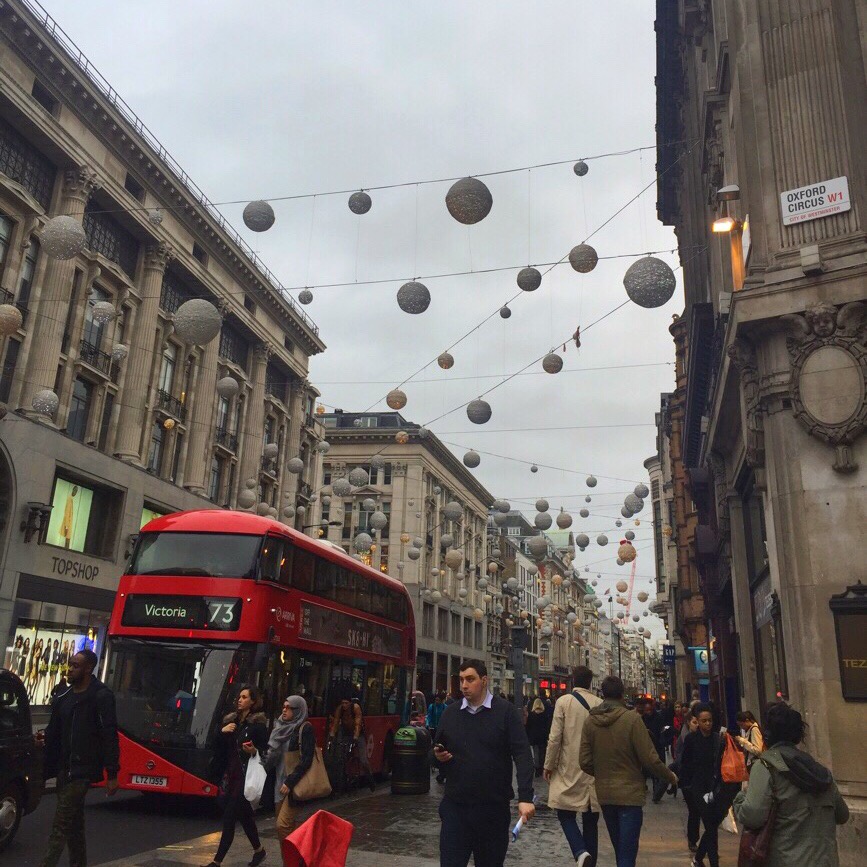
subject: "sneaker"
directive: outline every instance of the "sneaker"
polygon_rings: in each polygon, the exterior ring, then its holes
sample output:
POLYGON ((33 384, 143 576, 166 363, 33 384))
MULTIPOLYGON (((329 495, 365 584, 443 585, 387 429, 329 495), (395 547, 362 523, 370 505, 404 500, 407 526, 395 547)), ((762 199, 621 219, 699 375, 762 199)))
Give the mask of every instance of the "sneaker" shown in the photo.
POLYGON ((692 858, 690 863, 690 867, 704 867, 704 861, 696 858, 692 858))
POLYGON ((592 859, 590 853, 586 851, 584 851, 577 856, 576 861, 576 867, 583 867, 590 864, 592 859))
POLYGON ((259 851, 254 853, 247 867, 257 867, 264 861, 266 856, 266 852, 264 848, 259 851))

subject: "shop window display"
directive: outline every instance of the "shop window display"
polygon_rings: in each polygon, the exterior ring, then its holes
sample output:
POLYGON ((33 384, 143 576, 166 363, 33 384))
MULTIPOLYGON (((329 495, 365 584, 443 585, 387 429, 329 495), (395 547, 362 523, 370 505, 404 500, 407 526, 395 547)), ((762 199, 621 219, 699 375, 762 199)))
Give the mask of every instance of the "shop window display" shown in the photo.
POLYGON ((70 657, 84 648, 92 650, 101 658, 103 650, 110 613, 29 600, 18 600, 15 605, 12 634, 5 651, 4 667, 17 673, 24 683, 31 705, 42 706, 49 704, 53 691, 63 687, 70 657))
POLYGON ((88 527, 93 498, 93 490, 57 477, 52 504, 52 510, 46 538, 46 543, 74 551, 84 552, 88 527))
POLYGON ((165 513, 152 509, 148 507, 144 507, 142 511, 140 524, 140 528, 152 520, 165 515, 165 513))

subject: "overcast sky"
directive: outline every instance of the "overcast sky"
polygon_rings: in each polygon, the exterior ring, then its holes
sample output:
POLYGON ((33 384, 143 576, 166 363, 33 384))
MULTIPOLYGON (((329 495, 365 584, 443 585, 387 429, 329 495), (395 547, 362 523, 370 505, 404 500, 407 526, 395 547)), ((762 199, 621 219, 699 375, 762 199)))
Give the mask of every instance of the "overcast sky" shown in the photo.
MULTIPOLYGON (((655 91, 654 4, 641 0, 602 3, 439 0, 434 3, 229 0, 124 2, 42 0, 49 11, 213 201, 264 198, 467 175, 654 145, 655 91)), ((416 276, 557 261, 654 179, 655 151, 647 151, 591 161, 589 175, 577 179, 569 164, 487 178, 495 202, 488 218, 471 228, 456 223, 444 208, 444 183, 373 192, 373 208, 362 218, 349 212, 344 195, 275 204, 277 223, 266 235, 244 230, 240 205, 222 209, 287 287, 394 278, 383 285, 315 289, 309 312, 329 348, 310 365, 325 404, 351 410, 383 408, 387 391, 447 347, 516 292, 515 271, 427 280, 433 299, 427 313, 414 317, 399 310, 394 296, 402 282, 416 276)), ((672 302, 656 311, 628 305, 585 333, 579 353, 569 344, 560 375, 543 374, 539 364, 490 394, 493 416, 487 426, 473 426, 461 408, 430 426, 460 457, 470 446, 483 453, 477 476, 492 492, 532 515, 539 495, 576 513, 575 530, 608 534, 611 544, 577 555, 576 564, 604 573, 597 590, 607 589, 627 570, 615 566, 618 512, 625 493, 647 478, 642 462, 655 451, 653 419, 661 393, 673 389, 673 345, 667 327, 683 304, 680 284, 672 302), (600 479, 588 506, 584 478, 592 471, 600 479), (531 474, 528 464, 494 457, 485 452, 554 467, 531 474), (587 504, 592 517, 582 521, 576 511, 587 504)), ((519 297, 507 322, 496 316, 452 351, 457 361, 449 372, 432 365, 407 386, 406 418, 422 424, 458 407, 625 301, 622 276, 631 259, 602 261, 590 275, 578 275, 566 263, 547 274, 539 291, 519 297)), ((656 221, 655 185, 591 240, 601 257, 675 248, 674 234, 656 221)), ((649 506, 636 533, 639 577, 655 574, 649 506)), ((652 589, 649 580, 638 577, 635 591, 652 589)))

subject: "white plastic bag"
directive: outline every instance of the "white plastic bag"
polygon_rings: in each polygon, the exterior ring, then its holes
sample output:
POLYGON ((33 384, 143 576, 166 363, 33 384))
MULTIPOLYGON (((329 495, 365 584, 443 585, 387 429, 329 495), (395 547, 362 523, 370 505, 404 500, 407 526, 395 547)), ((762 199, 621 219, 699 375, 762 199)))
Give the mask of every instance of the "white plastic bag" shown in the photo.
POLYGON ((244 784, 244 793, 245 799, 249 801, 254 809, 258 806, 264 787, 266 781, 267 773, 261 759, 258 754, 248 760, 244 784))
POLYGON ((723 819, 721 825, 722 829, 730 833, 737 835, 739 832, 732 808, 729 808, 727 815, 723 819))

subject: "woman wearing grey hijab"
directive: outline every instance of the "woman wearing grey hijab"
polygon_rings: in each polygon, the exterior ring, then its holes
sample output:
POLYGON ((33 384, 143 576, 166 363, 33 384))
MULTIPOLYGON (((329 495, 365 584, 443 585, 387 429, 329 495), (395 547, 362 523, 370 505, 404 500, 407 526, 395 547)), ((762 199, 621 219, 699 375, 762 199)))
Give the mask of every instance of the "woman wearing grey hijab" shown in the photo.
POLYGON ((284 839, 295 827, 297 805, 292 796, 292 790, 311 767, 314 758, 316 742, 312 724, 309 724, 307 703, 303 697, 294 695, 285 699, 281 714, 274 726, 269 740, 266 766, 276 769, 275 786, 275 809, 278 840, 284 839), (292 771, 287 774, 287 753, 300 752, 298 763, 292 771))

